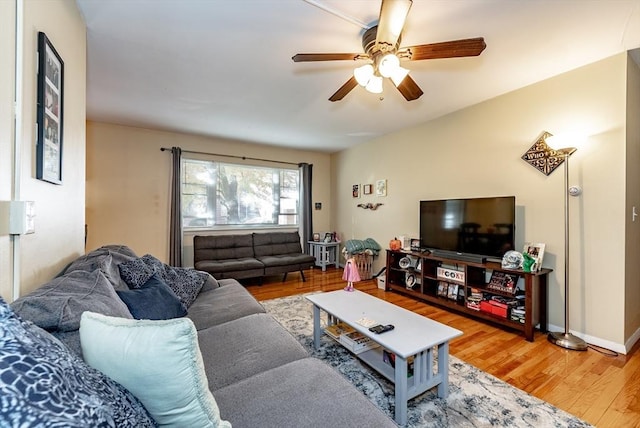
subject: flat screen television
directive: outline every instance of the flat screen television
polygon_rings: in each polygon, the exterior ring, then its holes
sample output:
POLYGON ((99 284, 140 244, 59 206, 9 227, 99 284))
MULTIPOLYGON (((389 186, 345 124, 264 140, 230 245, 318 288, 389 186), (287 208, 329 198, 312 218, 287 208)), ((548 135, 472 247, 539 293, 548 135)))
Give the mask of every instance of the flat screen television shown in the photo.
POLYGON ((481 255, 483 260, 488 257, 493 258, 502 258, 505 252, 514 249, 515 219, 515 196, 501 196, 499 197, 490 197, 459 199, 429 200, 420 201, 420 230, 421 248, 430 250, 436 255, 440 252, 443 256, 468 255, 481 255))

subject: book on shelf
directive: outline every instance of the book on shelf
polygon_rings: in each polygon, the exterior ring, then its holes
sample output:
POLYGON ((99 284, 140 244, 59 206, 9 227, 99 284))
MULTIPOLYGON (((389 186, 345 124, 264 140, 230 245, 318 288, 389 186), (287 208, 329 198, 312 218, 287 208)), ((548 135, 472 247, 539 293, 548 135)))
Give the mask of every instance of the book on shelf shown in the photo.
POLYGON ((458 288, 459 288, 458 284, 449 284, 448 287, 448 292, 447 297, 452 300, 457 300, 458 292, 458 288))
POLYGON ((438 284, 437 295, 440 296, 445 297, 447 296, 448 288, 448 283, 443 281, 439 281, 438 284))
POLYGON ((367 350, 375 348, 381 346, 375 342, 371 339, 356 331, 352 331, 354 332, 342 334, 339 339, 340 343, 348 349, 354 353, 357 354, 367 350))
POLYGON ((483 296, 482 291, 482 290, 478 288, 473 287, 469 290, 471 291, 470 297, 476 298, 481 300, 483 296))
POLYGON ((487 288, 498 291, 514 294, 517 289, 517 283, 519 279, 519 275, 515 274, 498 271, 493 271, 490 278, 487 288))
POLYGON ((335 339, 339 339, 342 334, 350 333, 355 332, 355 329, 343 322, 339 322, 335 324, 329 325, 325 328, 325 332, 330 336, 335 339))
MULTIPOLYGON (((383 348, 383 362, 389 365, 395 369, 395 363, 396 355, 393 353, 383 348)), ((407 359, 407 377, 412 377, 414 370, 414 357, 412 356, 407 359)))
POLYGON ((477 311, 480 311, 480 304, 483 298, 482 290, 478 288, 472 287, 470 290, 470 294, 466 301, 467 303, 467 308, 477 311))

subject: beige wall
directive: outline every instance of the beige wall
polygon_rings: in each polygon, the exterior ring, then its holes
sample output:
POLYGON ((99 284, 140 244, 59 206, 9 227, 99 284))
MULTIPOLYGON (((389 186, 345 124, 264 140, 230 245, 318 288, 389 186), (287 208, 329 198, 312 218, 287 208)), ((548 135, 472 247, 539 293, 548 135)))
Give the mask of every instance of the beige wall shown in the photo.
MULTIPOLYGON (((313 202, 322 202, 322 210, 313 212, 315 230, 331 230, 330 214, 331 210, 330 195, 331 182, 329 154, 272 147, 241 142, 94 122, 89 122, 87 130, 87 201, 86 212, 88 227, 88 249, 111 243, 122 243, 128 245, 138 254, 150 253, 163 260, 168 260, 168 241, 171 153, 160 151, 161 147, 179 146, 184 150, 268 159, 294 163, 305 162, 313 164, 313 202)), ((185 240, 184 262, 187 266, 192 260, 192 235, 188 234, 185 240)))
MULTIPOLYGON (((13 113, 14 87, 15 81, 14 74, 15 28, 15 3, 11 1, 0 1, 0 50, 4 57, 0 63, 0 201, 7 201, 11 199, 12 186, 13 128, 14 130, 13 113)), ((8 299, 12 296, 11 255, 12 249, 11 238, 7 235, 0 235, 0 295, 8 299)))
MULTIPOLYGON (((21 294, 28 292, 51 278, 70 260, 83 252, 84 224, 85 128, 86 62, 85 26, 74 0, 24 0, 23 38, 22 85, 19 89, 24 101, 22 109, 22 127, 17 131, 18 151, 21 160, 16 171, 11 173, 19 185, 19 194, 10 194, 11 179, 5 181, 4 172, 1 189, 3 199, 9 197, 19 200, 35 201, 36 211, 36 233, 19 237, 7 245, 6 237, 0 237, 1 254, 4 261, 7 247, 16 246, 18 257, 19 272, 12 272, 7 277, 18 276, 21 294), (35 179, 35 151, 37 39, 38 30, 45 32, 64 61, 64 102, 63 185, 57 186, 35 179)), ((2 5, 3 43, 7 43, 3 34, 10 30, 16 14, 6 0, 2 5), (9 27, 5 27, 5 19, 9 27)), ((1 152, 4 171, 6 155, 10 160, 13 143, 6 144, 6 135, 2 134, 1 152)), ((3 107, 11 96, 3 85, 1 98, 3 107)), ((1 117, 3 132, 6 124, 11 125, 12 119, 3 113, 1 117)), ((3 283, 2 290, 3 297, 10 299, 9 291, 3 283)), ((8 45, 7 58, 13 57, 14 48, 8 45)), ((4 59, 1 67, 3 75, 8 73, 4 59)), ((15 80, 8 79, 12 86, 15 80)), ((6 85, 4 77, 1 84, 6 85)))
POLYGON ((626 268, 625 313, 625 338, 629 348, 640 336, 640 313, 638 309, 640 301, 640 217, 636 217, 634 222, 632 216, 633 209, 640 215, 640 67, 629 56, 627 70, 627 135, 626 168, 627 172, 626 185, 626 198, 625 221, 627 234, 626 239, 626 253, 625 264, 626 268))
MULTIPOLYGON (((337 230, 348 238, 372 237, 385 247, 393 236, 407 234, 417 238, 419 223, 418 208, 420 199, 515 195, 517 207, 516 245, 520 248, 525 241, 543 242, 547 244, 544 266, 554 269, 549 286, 550 323, 564 329, 564 266, 563 173, 561 169, 546 177, 520 158, 544 129, 554 134, 578 130, 590 135, 588 139, 570 159, 570 185, 581 185, 585 192, 578 198, 571 198, 570 327, 585 336, 587 340, 624 351, 625 243, 625 97, 626 55, 621 54, 426 123, 341 152, 332 157, 334 181, 334 223, 337 230), (388 197, 352 199, 351 184, 373 183, 378 179, 388 179, 388 197), (384 202, 377 212, 356 208, 357 202, 384 202)), ((385 263, 383 256, 376 260, 376 271, 385 263)))

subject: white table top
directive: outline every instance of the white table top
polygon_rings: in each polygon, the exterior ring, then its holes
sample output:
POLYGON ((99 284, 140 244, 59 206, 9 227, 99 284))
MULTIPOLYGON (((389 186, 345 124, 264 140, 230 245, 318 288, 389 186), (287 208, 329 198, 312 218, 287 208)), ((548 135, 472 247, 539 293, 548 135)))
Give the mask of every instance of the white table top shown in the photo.
POLYGON ((358 291, 349 292, 342 290, 337 291, 314 294, 305 297, 315 305, 356 329, 395 354, 405 358, 464 334, 460 331, 365 293, 358 291), (364 317, 375 320, 377 324, 393 324, 396 329, 380 334, 373 333, 355 321, 364 317))

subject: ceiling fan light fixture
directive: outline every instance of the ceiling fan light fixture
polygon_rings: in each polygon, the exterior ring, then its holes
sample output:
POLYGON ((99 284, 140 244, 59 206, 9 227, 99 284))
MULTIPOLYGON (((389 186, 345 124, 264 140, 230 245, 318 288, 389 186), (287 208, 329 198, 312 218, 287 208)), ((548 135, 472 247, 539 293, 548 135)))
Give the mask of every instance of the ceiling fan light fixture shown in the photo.
POLYGON ((374 70, 372 64, 367 64, 354 69, 354 76, 357 82, 361 86, 366 87, 369 83, 374 75, 374 70))
POLYGON ((378 94, 383 92, 383 78, 380 76, 373 75, 369 81, 365 88, 369 92, 378 94))
MULTIPOLYGON (((366 60, 367 64, 353 70, 353 74, 328 100, 332 102, 340 101, 357 86, 362 86, 369 92, 379 94, 383 92, 384 79, 390 79, 404 98, 409 102, 421 97, 424 93, 417 83, 408 75, 410 71, 400 66, 400 62, 407 61, 478 56, 485 50, 486 44, 483 37, 479 37, 402 47, 402 34, 413 0, 379 0, 381 4, 378 23, 367 28, 361 36, 363 53, 298 53, 291 58, 295 62, 354 60, 366 60)), ((312 4, 327 0, 303 0, 312 4)))
POLYGON ((389 78, 400 66, 400 62, 398 58, 395 54, 386 54, 381 59, 378 66, 378 70, 381 76, 389 78))
POLYGON ((396 87, 400 85, 406 76, 409 74, 409 70, 402 67, 397 67, 393 72, 390 77, 396 87))

